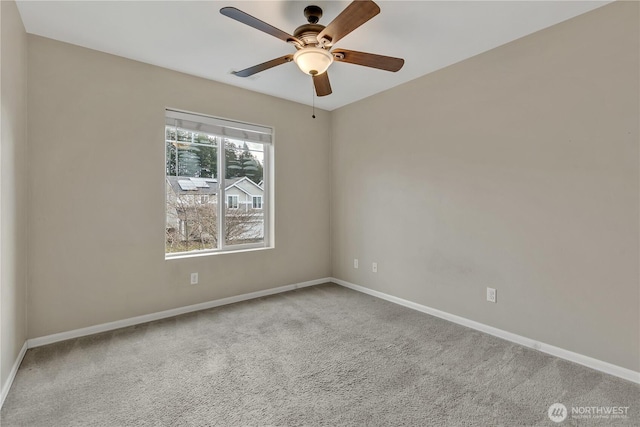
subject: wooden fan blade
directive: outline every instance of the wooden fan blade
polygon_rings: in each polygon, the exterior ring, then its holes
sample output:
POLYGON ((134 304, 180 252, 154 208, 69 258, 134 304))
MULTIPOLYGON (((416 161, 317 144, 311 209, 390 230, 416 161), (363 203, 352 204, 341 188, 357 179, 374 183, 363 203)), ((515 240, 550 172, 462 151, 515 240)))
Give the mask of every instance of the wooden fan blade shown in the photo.
POLYGON ((332 51, 335 60, 341 62, 345 62, 379 69, 394 72, 400 71, 404 64, 404 59, 362 52, 346 50, 344 49, 337 49, 332 51))
POLYGON ((302 46, 304 45, 300 40, 289 34, 273 26, 250 15, 234 7, 225 7, 220 9, 220 13, 228 17, 261 31, 287 42, 293 42, 302 46))
POLYGON ((328 72, 325 71, 324 73, 315 75, 313 77, 313 81, 315 88, 317 96, 320 97, 330 95, 332 91, 328 75, 328 72))
POLYGON ((334 44, 339 40, 375 16, 380 13, 380 9, 376 3, 370 0, 355 0, 348 6, 329 24, 318 34, 317 38, 320 43, 324 38, 326 47, 334 44))
POLYGON ((231 73, 235 75, 241 77, 247 77, 257 73, 274 67, 285 63, 293 61, 293 55, 287 55, 250 67, 240 71, 235 71, 231 73))

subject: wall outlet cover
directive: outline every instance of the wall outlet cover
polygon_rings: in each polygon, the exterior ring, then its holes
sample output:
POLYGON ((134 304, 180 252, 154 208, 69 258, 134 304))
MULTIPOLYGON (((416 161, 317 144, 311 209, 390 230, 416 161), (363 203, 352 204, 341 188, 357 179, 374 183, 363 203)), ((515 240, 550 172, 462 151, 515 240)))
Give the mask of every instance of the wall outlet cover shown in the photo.
POLYGON ((486 295, 487 301, 495 303, 497 302, 497 291, 496 289, 487 287, 487 297, 486 295))

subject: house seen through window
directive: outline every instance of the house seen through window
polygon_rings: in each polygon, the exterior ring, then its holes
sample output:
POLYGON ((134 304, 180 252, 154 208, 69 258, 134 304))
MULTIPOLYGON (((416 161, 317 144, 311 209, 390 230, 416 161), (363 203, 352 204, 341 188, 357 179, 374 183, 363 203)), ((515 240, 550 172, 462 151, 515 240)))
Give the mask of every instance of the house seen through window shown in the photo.
POLYGON ((167 110, 165 130, 166 170, 166 200, 165 251, 168 257, 177 256, 197 252, 217 252, 269 246, 269 209, 270 204, 269 171, 272 142, 271 128, 225 120, 207 116, 171 110, 167 110))

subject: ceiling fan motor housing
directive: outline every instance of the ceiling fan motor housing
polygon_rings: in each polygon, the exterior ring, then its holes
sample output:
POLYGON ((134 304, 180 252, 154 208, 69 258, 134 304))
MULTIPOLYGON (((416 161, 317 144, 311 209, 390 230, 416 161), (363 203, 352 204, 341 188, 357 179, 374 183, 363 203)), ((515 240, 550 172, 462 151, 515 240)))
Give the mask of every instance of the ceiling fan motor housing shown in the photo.
POLYGON ((318 43, 317 35, 325 28, 323 25, 317 24, 305 24, 300 26, 295 30, 293 35, 304 43, 305 46, 311 45, 316 46, 318 43))

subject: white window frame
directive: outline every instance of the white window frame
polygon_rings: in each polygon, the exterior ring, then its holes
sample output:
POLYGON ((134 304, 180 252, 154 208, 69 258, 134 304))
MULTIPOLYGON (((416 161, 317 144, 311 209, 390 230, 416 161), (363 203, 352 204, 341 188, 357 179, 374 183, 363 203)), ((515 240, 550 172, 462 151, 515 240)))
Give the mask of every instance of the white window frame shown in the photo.
MULTIPOLYGON (((273 141, 275 132, 272 127, 241 122, 195 113, 166 108, 166 122, 168 127, 169 119, 182 120, 199 123, 203 125, 204 130, 191 130, 180 126, 176 127, 195 132, 207 133, 217 138, 218 172, 218 192, 217 196, 218 218, 225 218, 224 212, 227 204, 225 177, 225 140, 253 142, 263 145, 263 192, 262 199, 263 221, 263 241, 256 243, 235 244, 227 245, 225 237, 225 220, 218 220, 218 247, 214 248, 180 252, 167 253, 165 247, 165 259, 175 259, 198 256, 219 254, 261 249, 275 248, 274 211, 273 194, 275 173, 272 168, 274 153, 273 141), (223 199, 226 203, 220 203, 223 199)), ((165 159, 163 167, 166 167, 166 140, 164 145, 165 159)), ((240 203, 238 195, 231 195, 238 201, 237 208, 239 208, 240 203)), ((167 203, 165 190, 165 217, 167 203)))

